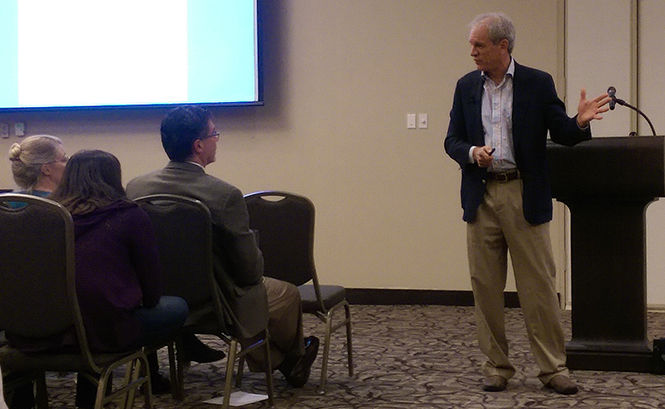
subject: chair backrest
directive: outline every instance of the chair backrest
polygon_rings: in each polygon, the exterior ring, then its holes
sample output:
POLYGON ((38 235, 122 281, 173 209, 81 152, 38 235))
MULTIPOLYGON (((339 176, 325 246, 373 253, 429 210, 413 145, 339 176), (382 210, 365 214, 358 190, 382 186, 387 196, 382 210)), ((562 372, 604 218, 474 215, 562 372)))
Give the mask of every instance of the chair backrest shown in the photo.
POLYGON ((209 209, 199 200, 171 194, 157 194, 140 197, 135 200, 148 214, 151 219, 157 240, 162 268, 165 276, 167 294, 179 296, 185 299, 192 311, 205 306, 212 301, 217 312, 221 314, 221 302, 213 272, 212 247, 212 224, 209 209))
POLYGON ((76 294, 74 229, 71 215, 62 205, 50 200, 26 194, 0 194, 0 327, 17 336, 34 340, 50 338, 74 328, 81 352, 93 370, 98 371, 89 350, 76 294), (11 203, 26 203, 23 207, 15 208, 11 203))
POLYGON ((250 222, 250 228, 258 232, 259 247, 263 253, 264 261, 264 275, 290 282, 298 286, 306 283, 311 280, 316 280, 315 266, 313 256, 314 226, 315 209, 313 203, 305 197, 291 193, 276 191, 262 191, 249 194, 245 196, 250 222))

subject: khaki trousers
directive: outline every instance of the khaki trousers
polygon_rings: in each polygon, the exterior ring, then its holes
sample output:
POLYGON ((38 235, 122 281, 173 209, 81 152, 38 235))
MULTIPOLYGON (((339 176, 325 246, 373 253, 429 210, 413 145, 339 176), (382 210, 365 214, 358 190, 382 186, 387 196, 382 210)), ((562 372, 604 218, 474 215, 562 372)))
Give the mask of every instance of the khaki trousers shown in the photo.
MULTIPOLYGON (((299 292, 296 286, 287 282, 264 276, 264 284, 267 292, 269 317, 268 328, 270 336, 271 364, 274 370, 288 357, 299 357, 304 355, 304 339, 303 334, 301 301, 299 292)), ((248 355, 247 361, 251 371, 263 371, 265 359, 262 350, 256 350, 248 355)), ((244 346, 252 345, 253 339, 241 341, 244 346)))
POLYGON ((474 297, 480 350, 488 357, 483 367, 484 376, 498 375, 508 379, 514 375, 515 370, 508 358, 509 351, 504 322, 504 294, 507 272, 507 255, 510 251, 517 289, 525 321, 532 352, 540 369, 539 378, 545 385, 556 374, 567 374, 564 337, 560 321, 560 312, 555 289, 555 269, 549 233, 549 223, 532 226, 524 218, 522 207, 522 181, 517 179, 509 182, 488 181, 483 203, 479 207, 475 221, 467 224, 467 242, 470 273, 474 297))

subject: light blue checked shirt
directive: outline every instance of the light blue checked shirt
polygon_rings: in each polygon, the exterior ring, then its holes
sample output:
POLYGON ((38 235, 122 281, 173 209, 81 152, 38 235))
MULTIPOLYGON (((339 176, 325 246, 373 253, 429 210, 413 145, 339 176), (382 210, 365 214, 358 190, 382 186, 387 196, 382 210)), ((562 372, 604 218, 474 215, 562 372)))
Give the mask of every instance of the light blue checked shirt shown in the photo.
MULTIPOLYGON (((516 163, 514 157, 512 126, 513 80, 515 64, 512 58, 510 64, 501 84, 495 84, 484 72, 480 72, 484 79, 481 112, 485 145, 495 148, 492 164, 487 171, 494 172, 504 171, 516 168, 516 163)), ((474 146, 469 150, 469 159, 472 164, 473 160, 472 153, 474 146)))

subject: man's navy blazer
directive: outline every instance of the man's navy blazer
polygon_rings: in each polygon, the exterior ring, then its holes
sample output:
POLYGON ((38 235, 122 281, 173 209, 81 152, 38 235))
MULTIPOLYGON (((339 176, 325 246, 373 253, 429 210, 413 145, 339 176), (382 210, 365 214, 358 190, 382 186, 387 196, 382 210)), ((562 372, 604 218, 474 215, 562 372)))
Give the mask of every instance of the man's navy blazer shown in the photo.
MULTIPOLYGON (((540 224, 550 221, 552 217, 552 201, 546 154, 546 143, 548 130, 553 141, 565 145, 572 145, 591 138, 590 128, 583 130, 578 127, 575 117, 571 118, 566 114, 565 105, 557 96, 552 77, 548 73, 515 63, 513 87, 512 133, 516 165, 520 172, 523 184, 523 208, 525 219, 531 224, 540 224)), ((475 219, 477 208, 482 202, 485 191, 487 169, 469 162, 469 151, 472 146, 485 146, 484 133, 481 116, 483 85, 484 80, 481 75, 481 71, 477 70, 467 74, 457 82, 447 135, 444 142, 446 153, 460 165, 462 173, 461 194, 464 221, 471 222, 475 219)))

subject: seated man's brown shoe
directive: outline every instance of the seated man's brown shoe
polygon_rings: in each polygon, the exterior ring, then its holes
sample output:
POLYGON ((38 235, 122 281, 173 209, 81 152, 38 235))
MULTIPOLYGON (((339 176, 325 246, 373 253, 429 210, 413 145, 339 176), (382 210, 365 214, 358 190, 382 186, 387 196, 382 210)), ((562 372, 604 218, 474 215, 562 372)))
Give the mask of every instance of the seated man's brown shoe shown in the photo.
POLYGON ((496 392, 505 390, 507 385, 507 379, 501 376, 497 375, 493 375, 485 378, 483 384, 483 391, 496 392))
POLYGON ((556 392, 560 394, 569 395, 574 394, 578 392, 578 388, 575 382, 567 376, 563 375, 555 375, 545 386, 552 389, 556 392))
POLYGON ((294 387, 301 387, 305 385, 311 373, 311 367, 317 355, 319 346, 319 341, 317 337, 313 336, 305 337, 304 343, 305 347, 305 354, 297 359, 294 363, 289 359, 285 360, 277 369, 281 371, 285 376, 288 383, 294 387))

